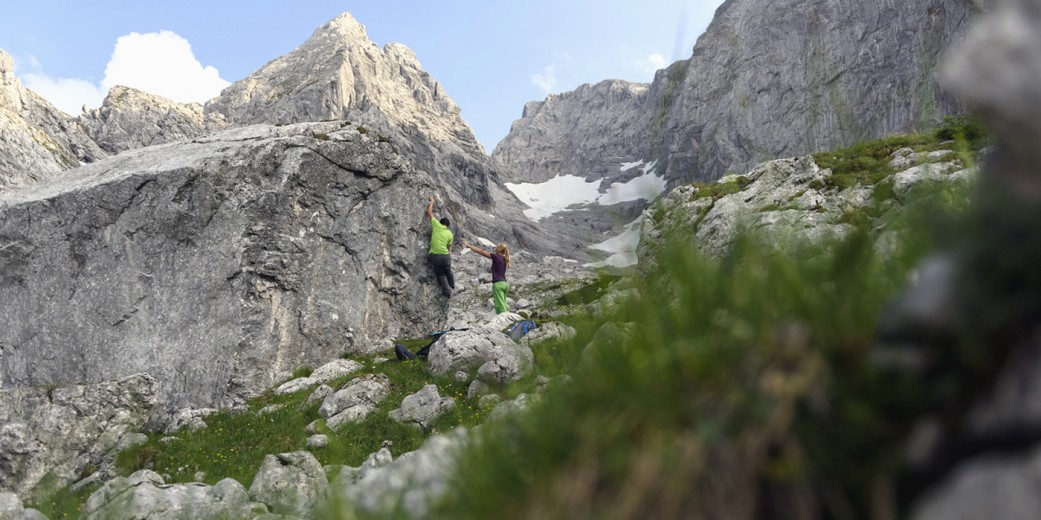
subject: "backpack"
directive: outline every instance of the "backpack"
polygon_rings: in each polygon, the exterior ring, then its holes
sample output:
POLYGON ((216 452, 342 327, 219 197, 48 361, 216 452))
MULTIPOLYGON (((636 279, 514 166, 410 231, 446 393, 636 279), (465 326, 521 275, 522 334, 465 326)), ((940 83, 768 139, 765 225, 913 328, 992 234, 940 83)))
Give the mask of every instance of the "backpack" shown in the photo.
POLYGON ((525 335, 539 326, 533 320, 522 320, 513 324, 508 330, 506 334, 515 341, 519 341, 525 335))

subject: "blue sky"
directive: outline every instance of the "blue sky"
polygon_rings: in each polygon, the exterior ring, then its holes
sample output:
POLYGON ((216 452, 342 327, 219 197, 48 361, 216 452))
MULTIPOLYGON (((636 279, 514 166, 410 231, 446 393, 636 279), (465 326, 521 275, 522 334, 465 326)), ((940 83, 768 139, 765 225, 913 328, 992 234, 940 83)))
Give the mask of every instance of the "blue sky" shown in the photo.
POLYGON ((205 101, 229 83, 238 80, 304 42, 317 27, 347 10, 366 27, 369 37, 379 45, 399 41, 415 51, 424 68, 446 88, 488 152, 508 133, 511 123, 520 117, 524 103, 612 77, 649 83, 656 69, 689 56, 696 38, 704 31, 721 0, 528 0, 521 2, 398 0, 339 1, 325 0, 178 1, 116 0, 32 0, 5 4, 0 22, 0 47, 15 59, 17 74, 24 84, 75 116, 80 105, 97 106, 110 85, 124 84, 182 101, 205 101))

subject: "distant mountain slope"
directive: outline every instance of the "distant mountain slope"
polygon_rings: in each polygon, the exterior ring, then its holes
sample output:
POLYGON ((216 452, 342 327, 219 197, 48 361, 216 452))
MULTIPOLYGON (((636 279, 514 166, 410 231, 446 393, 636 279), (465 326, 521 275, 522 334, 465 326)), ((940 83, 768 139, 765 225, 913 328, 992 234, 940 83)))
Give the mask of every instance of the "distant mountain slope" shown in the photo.
POLYGON ((955 100, 941 91, 933 77, 938 59, 950 43, 960 38, 982 3, 968 0, 925 0, 913 2, 863 2, 852 0, 729 0, 721 6, 706 33, 698 41, 690 58, 659 71, 650 86, 609 81, 529 104, 509 135, 497 145, 492 155, 511 181, 540 182, 558 175, 576 175, 592 179, 607 175, 605 183, 629 178, 610 166, 622 161, 655 160, 671 186, 690 181, 716 179, 727 171, 742 172, 762 161, 848 145, 856 140, 928 128, 960 108, 955 100))
POLYGON ((9 55, 0 50, 0 193, 52 177, 82 162, 91 162, 106 155, 78 126, 74 120, 54 107, 41 97, 23 87, 14 74, 14 63, 9 55))

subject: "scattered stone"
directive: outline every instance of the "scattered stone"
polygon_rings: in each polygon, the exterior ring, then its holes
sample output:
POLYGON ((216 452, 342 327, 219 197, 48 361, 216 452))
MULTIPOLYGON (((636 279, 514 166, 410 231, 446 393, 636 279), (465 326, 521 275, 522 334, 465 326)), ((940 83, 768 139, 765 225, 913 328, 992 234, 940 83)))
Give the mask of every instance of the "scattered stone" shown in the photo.
MULTIPOLYGON (((92 474, 104 469, 103 477, 111 470, 115 455, 141 438, 137 433, 143 429, 156 409, 159 384, 149 375, 137 375, 118 380, 95 384, 66 386, 53 388, 17 387, 0 389, 0 489, 17 493, 20 497, 29 497, 45 476, 53 480, 51 484, 66 485, 82 480, 87 468, 94 467, 92 474)), ((0 357, 5 352, 0 347, 0 357)))
POLYGON ((469 384, 467 391, 467 399, 471 399, 475 397, 484 395, 489 393, 492 391, 489 385, 479 380, 474 380, 469 384))
POLYGON ((519 394, 514 400, 501 402, 493 408, 488 417, 490 421, 499 420, 509 415, 520 413, 527 409, 530 405, 533 398, 527 394, 519 394))
POLYGON ((218 410, 211 408, 203 408, 199 409, 185 408, 177 411, 173 416, 163 433, 169 434, 176 433, 182 430, 186 429, 193 432, 206 428, 205 417, 217 413, 218 410))
POLYGON ((309 437, 306 442, 306 447, 309 449, 320 449, 328 447, 329 438, 325 435, 317 434, 309 437))
POLYGON ((285 409, 285 404, 274 404, 266 406, 259 410, 258 409, 257 415, 262 417, 263 416, 269 415, 285 409))
POLYGON ((389 417, 395 421, 414 425, 427 432, 436 420, 443 415, 455 409, 455 401, 448 397, 441 397, 436 386, 432 384, 428 384, 415 394, 407 396, 402 402, 400 408, 389 412, 389 417))
POLYGON ((326 423, 329 428, 335 430, 344 423, 360 421, 369 415, 389 393, 391 384, 389 378, 382 374, 371 374, 354 379, 349 382, 340 390, 325 398, 319 410, 319 414, 326 419, 326 423))
POLYGON ((531 345, 553 339, 569 340, 573 338, 577 335, 577 331, 573 327, 553 321, 541 323, 537 329, 534 329, 525 336, 526 341, 531 345))
POLYGON ((317 387, 308 397, 304 402, 302 406, 309 406, 315 402, 322 401, 336 391, 333 388, 325 384, 322 384, 317 387))
POLYGON ((497 394, 484 394, 486 395, 481 395, 478 401, 478 406, 483 409, 486 409, 494 407, 500 403, 503 402, 503 398, 497 394))

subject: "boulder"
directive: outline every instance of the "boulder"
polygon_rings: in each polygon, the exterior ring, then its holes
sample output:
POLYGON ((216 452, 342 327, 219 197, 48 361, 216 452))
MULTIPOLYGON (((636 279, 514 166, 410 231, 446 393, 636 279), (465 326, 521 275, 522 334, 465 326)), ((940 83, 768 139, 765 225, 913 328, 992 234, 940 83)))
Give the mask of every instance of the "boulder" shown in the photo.
POLYGON ((291 380, 279 386, 275 391, 276 394, 281 395, 289 394, 322 384, 334 379, 348 375, 362 368, 362 364, 354 360, 337 359, 320 367, 313 372, 310 376, 291 380))
POLYGON ((96 382, 147 371, 160 382, 160 403, 165 408, 227 407, 260 393, 297 366, 313 366, 386 337, 429 326, 444 318, 430 302, 434 285, 425 254, 430 225, 415 217, 425 210, 425 196, 434 189, 429 176, 415 173, 393 146, 340 121, 276 127, 262 126, 239 128, 195 140, 137 149, 82 167, 48 183, 18 190, 0 205, 0 314, 6 317, 0 335, 3 352, 0 381, 4 387, 96 382))
POLYGON ((139 375, 105 383, 52 388, 13 388, 0 390, 0 490, 15 492, 24 499, 53 490, 36 488, 46 479, 59 486, 70 484, 80 479, 86 467, 102 468, 110 466, 117 452, 126 447, 146 424, 157 405, 158 381, 147 375, 139 375))
POLYGON ((159 475, 147 470, 140 470, 127 477, 117 477, 107 482, 86 501, 81 514, 85 520, 100 520, 114 518, 138 518, 180 520, 206 520, 214 518, 239 519, 251 519, 260 514, 267 512, 263 505, 250 502, 245 488, 234 479, 225 479, 212 486, 200 483, 176 484, 167 485, 159 475))
POLYGON ((326 425, 333 430, 348 422, 357 422, 362 420, 375 410, 390 391, 391 383, 388 376, 381 374, 363 376, 350 381, 341 389, 325 398, 319 410, 319 414, 326 419, 326 425))
POLYGON ((455 470, 455 464, 461 450, 467 445, 470 435, 466 429, 458 428, 451 433, 432 436, 418 450, 404 454, 391 461, 389 451, 381 450, 382 455, 378 460, 372 457, 359 469, 347 468, 332 482, 331 493, 352 507, 365 512, 384 515, 403 510, 409 517, 420 518, 428 516, 430 507, 449 490, 449 481, 455 470))
POLYGON ((391 420, 414 425, 425 431, 429 431, 435 421, 440 417, 454 410, 456 401, 448 397, 441 397, 435 384, 427 384, 420 391, 404 398, 399 408, 388 413, 391 420))
POLYGON ((436 375, 452 374, 460 370, 471 371, 476 368, 480 378, 486 382, 499 384, 520 379, 533 368, 534 357, 530 348, 525 345, 515 343, 504 334, 497 331, 466 330, 468 331, 451 331, 444 334, 431 346, 428 358, 430 371, 436 375))
POLYGON ((315 506, 324 495, 329 485, 328 480, 321 465, 310 452, 302 451, 265 456, 263 464, 249 489, 249 495, 253 500, 266 504, 272 513, 308 518, 315 506))

